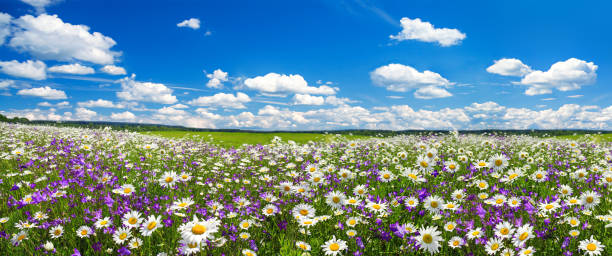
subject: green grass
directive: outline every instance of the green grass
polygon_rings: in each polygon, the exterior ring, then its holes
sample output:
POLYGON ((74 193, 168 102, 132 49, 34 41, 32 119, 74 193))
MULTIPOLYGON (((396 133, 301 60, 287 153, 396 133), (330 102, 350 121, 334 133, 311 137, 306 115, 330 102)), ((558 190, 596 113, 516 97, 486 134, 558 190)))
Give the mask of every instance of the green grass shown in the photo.
POLYGON ((578 140, 587 140, 597 142, 612 142, 612 134, 592 134, 588 135, 570 135, 556 136, 555 138, 559 139, 578 140))
POLYGON ((269 144, 275 136, 281 137, 282 141, 286 142, 291 140, 299 144, 309 143, 309 141, 318 142, 328 142, 339 139, 346 139, 350 140, 354 139, 369 138, 368 136, 350 135, 343 135, 339 138, 333 134, 303 133, 258 133, 236 132, 199 132, 177 131, 155 131, 151 132, 140 132, 143 134, 159 136, 167 138, 173 138, 178 139, 182 138, 207 141, 226 147, 238 147, 244 144, 269 144))

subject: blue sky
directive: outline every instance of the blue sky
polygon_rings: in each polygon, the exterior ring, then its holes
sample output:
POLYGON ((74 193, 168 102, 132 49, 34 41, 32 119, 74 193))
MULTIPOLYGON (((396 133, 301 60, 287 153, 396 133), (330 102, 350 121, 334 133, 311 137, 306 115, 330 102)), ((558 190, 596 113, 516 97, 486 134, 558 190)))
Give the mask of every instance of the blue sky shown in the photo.
POLYGON ((137 1, 16 0, 0 2, 0 114, 50 120, 93 120, 172 124, 194 127, 293 130, 365 128, 370 129, 486 129, 576 128, 610 129, 612 125, 611 35, 607 32, 612 23, 606 12, 612 5, 606 1, 511 1, 374 1, 358 0, 336 1, 137 1))

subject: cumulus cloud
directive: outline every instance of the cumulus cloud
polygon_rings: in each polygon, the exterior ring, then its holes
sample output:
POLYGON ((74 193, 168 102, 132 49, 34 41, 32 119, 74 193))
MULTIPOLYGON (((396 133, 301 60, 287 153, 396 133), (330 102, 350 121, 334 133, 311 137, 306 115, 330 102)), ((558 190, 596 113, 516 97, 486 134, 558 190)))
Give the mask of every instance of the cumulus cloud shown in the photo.
POLYGON ((177 109, 184 109, 188 108, 188 106, 183 104, 179 104, 181 103, 173 105, 170 107, 177 109))
POLYGON ((200 20, 196 18, 192 18, 185 20, 177 24, 178 27, 188 27, 193 29, 196 30, 200 28, 200 20))
POLYGON ((463 39, 467 38, 465 34, 456 29, 442 28, 435 28, 431 23, 422 21, 418 18, 412 19, 405 17, 400 20, 402 31, 395 35, 391 35, 390 38, 398 41, 411 40, 416 40, 426 42, 435 42, 444 47, 455 45, 460 43, 463 39))
POLYGON ((106 65, 99 70, 107 74, 114 75, 124 75, 126 74, 126 70, 122 67, 117 66, 113 65, 106 65))
POLYGON ((34 7, 37 13, 43 13, 45 12, 45 8, 48 6, 61 1, 62 0, 21 0, 21 1, 34 7))
POLYGON ((293 98, 293 104, 298 105, 322 105, 326 102, 325 101, 324 97, 320 96, 314 96, 307 94, 296 94, 293 98))
POLYGON ((64 91, 53 89, 48 86, 44 86, 44 87, 25 89, 20 90, 16 93, 19 95, 28 96, 38 97, 50 100, 54 100, 67 99, 67 97, 64 91))
POLYGON ((12 16, 6 13, 4 13, 0 12, 0 46, 3 45, 7 37, 10 35, 11 31, 10 26, 12 18, 12 16))
POLYGON ((247 88, 259 91, 265 93, 289 93, 312 94, 316 94, 331 95, 335 94, 338 89, 323 85, 319 87, 315 87, 309 86, 302 76, 297 74, 293 75, 288 75, 273 73, 269 73, 264 76, 258 76, 253 78, 249 78, 244 81, 244 84, 247 88))
POLYGON ((87 74, 94 74, 95 72, 93 68, 76 63, 76 64, 59 65, 50 67, 48 69, 49 72, 61 73, 72 74, 86 75, 87 74))
POLYGON ((67 101, 65 101, 59 102, 55 104, 50 103, 46 101, 45 102, 41 102, 36 105, 46 107, 51 107, 64 108, 69 106, 71 104, 67 101))
POLYGON ((8 89, 12 87, 15 87, 15 81, 6 79, 8 80, 0 80, 0 90, 4 90, 8 89))
POLYGON ((417 89, 413 94, 415 98, 424 99, 444 98, 452 96, 452 94, 446 90, 442 88, 434 86, 428 86, 417 89))
POLYGON ((98 114, 94 111, 81 107, 75 109, 75 113, 76 117, 80 120, 90 120, 98 114))
POLYGON ((102 99, 99 99, 95 100, 91 100, 83 102, 78 102, 77 105, 81 107, 85 107, 96 108, 96 107, 101 108, 122 108, 126 107, 122 104, 116 104, 111 101, 102 99))
POLYGON ((55 15, 42 14, 37 17, 26 15, 14 20, 14 33, 8 45, 19 51, 27 52, 38 58, 47 60, 68 61, 85 61, 98 64, 112 64, 120 53, 110 50, 116 43, 113 39, 98 32, 89 33, 90 28, 85 25, 74 25, 64 22, 55 15))
POLYGON ((520 84, 530 86, 525 92, 525 94, 530 95, 550 94, 554 88, 561 91, 567 91, 579 89, 584 85, 588 85, 594 83, 597 76, 596 72, 599 67, 592 62, 588 62, 574 58, 570 58, 570 59, 553 64, 548 71, 534 71, 528 74, 521 79, 520 84))
POLYGON ((228 81, 228 73, 224 72, 220 69, 215 69, 212 74, 206 74, 206 77, 210 79, 209 80, 206 85, 207 87, 212 88, 219 89, 223 87, 222 83, 228 81))
POLYGON ((6 74, 17 77, 21 77, 30 79, 35 80, 42 80, 46 79, 46 65, 44 62, 37 60, 36 61, 28 60, 24 62, 19 62, 15 60, 10 61, 0 61, 0 71, 6 74))
POLYGON ((128 101, 133 101, 152 102, 164 104, 173 104, 177 102, 176 96, 172 95, 173 90, 160 83, 144 82, 139 82, 134 80, 135 76, 133 75, 130 77, 126 77, 120 80, 122 91, 116 93, 118 98, 128 101))
POLYGON ((123 121, 131 121, 135 120, 136 116, 132 113, 128 111, 124 111, 126 112, 116 113, 111 113, 111 118, 112 120, 123 121))
POLYGON ((486 70, 490 73, 506 76, 517 76, 521 77, 528 74, 532 72, 531 68, 523 63, 519 60, 514 58, 503 58, 498 60, 495 60, 493 65, 489 66, 486 70))
POLYGON ((375 85, 385 87, 388 91, 404 92, 415 89, 418 89, 414 94, 415 98, 427 99, 447 97, 452 96, 452 94, 441 87, 444 86, 449 86, 453 84, 439 74, 428 70, 421 72, 410 66, 399 64, 390 64, 388 65, 379 67, 370 73, 370 77, 375 85))
POLYGON ((193 100, 189 101, 188 104, 197 106, 201 106, 218 107, 227 108, 242 109, 246 108, 244 104, 251 101, 250 97, 246 94, 241 92, 237 92, 236 95, 223 93, 218 93, 212 96, 203 96, 193 100))

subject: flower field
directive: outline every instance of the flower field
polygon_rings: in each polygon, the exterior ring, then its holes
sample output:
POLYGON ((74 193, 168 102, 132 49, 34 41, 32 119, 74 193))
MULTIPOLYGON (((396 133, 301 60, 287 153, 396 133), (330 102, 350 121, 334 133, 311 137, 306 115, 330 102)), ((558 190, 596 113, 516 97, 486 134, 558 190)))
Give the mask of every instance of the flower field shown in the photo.
POLYGON ((389 138, 348 139, 341 136, 332 142, 313 142, 301 145, 286 142, 288 138, 275 138, 270 145, 227 148, 211 145, 202 140, 172 139, 118 131, 0 124, 0 253, 7 255, 366 255, 610 255, 612 218, 612 144, 536 138, 527 136, 462 135, 401 136, 389 138))

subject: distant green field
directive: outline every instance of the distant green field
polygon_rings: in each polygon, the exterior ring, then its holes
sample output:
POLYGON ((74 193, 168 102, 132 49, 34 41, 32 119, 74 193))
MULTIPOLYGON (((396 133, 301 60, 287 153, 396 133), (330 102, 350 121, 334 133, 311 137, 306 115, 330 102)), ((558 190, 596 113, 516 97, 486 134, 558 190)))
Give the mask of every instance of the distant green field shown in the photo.
POLYGON ((338 139, 350 139, 368 138, 367 136, 347 135, 342 135, 342 138, 337 138, 337 136, 333 134, 303 133, 257 133, 235 132, 199 132, 177 131, 153 131, 151 132, 140 132, 143 134, 154 135, 169 138, 186 138, 198 140, 204 140, 227 147, 238 147, 244 144, 263 144, 269 144, 275 136, 281 137, 282 141, 286 142, 291 140, 299 144, 303 144, 312 141, 316 142, 323 141, 327 142, 338 139))
POLYGON ((596 142, 612 142, 612 134, 595 134, 591 135, 572 135, 556 136, 555 138, 561 139, 580 140, 588 140, 596 142))

